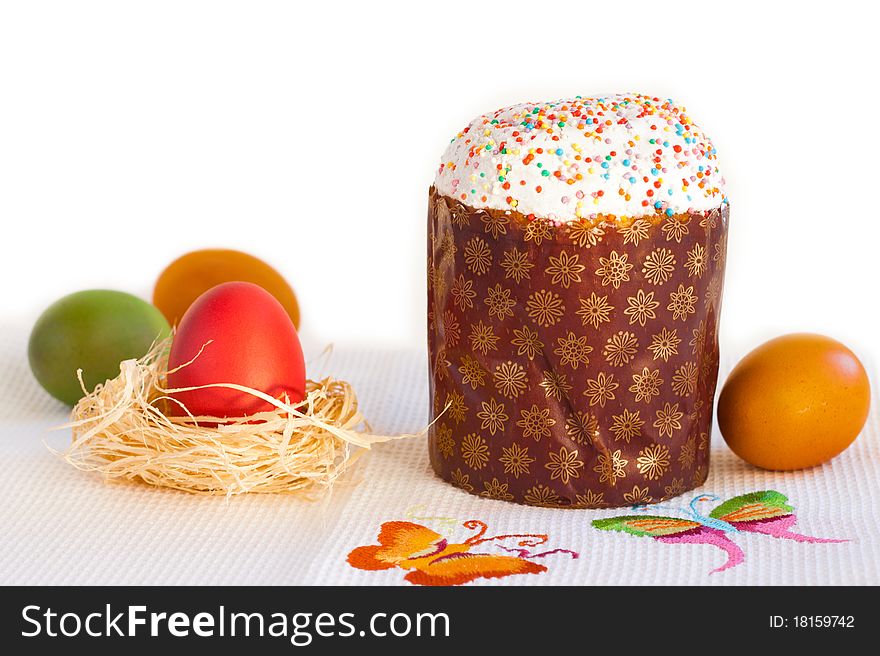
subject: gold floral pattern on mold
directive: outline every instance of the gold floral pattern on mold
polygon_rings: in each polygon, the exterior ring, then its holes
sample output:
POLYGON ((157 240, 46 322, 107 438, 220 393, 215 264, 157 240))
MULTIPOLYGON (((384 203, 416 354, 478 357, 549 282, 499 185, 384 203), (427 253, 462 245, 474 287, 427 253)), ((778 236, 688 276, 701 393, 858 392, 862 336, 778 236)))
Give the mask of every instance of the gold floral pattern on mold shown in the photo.
POLYGON ((485 356, 491 351, 497 350, 497 344, 500 338, 499 336, 495 335, 493 326, 490 324, 486 324, 480 319, 477 324, 472 324, 469 338, 472 350, 480 353, 485 356))
POLYGON ((681 446, 678 460, 683 468, 688 469, 693 468, 695 462, 697 449, 695 436, 691 435, 685 443, 681 446))
POLYGON ((641 505, 649 503, 653 500, 647 487, 642 488, 638 485, 634 485, 633 489, 623 495, 625 501, 633 505, 641 505))
POLYGON ((452 283, 451 294, 455 305, 459 310, 463 311, 469 308, 473 307, 473 300, 476 296, 474 289, 473 282, 465 279, 463 273, 452 283))
POLYGON ((631 411, 628 409, 624 408, 622 413, 617 415, 612 415, 612 421, 610 429, 614 436, 616 441, 625 441, 627 444, 632 439, 641 435, 641 430, 645 423, 640 416, 640 410, 631 411))
POLYGON ((681 341, 677 334, 677 329, 670 330, 666 328, 662 328, 660 332, 652 336, 651 342, 647 348, 653 355, 653 360, 661 360, 666 363, 673 356, 678 354, 677 348, 681 341))
POLYGON ((546 290, 539 290, 529 295, 526 305, 528 315, 537 325, 545 328, 550 327, 559 322, 565 312, 565 308, 562 300, 560 296, 554 292, 546 290))
POLYGON ((557 507, 560 503, 561 499, 557 493, 551 488, 543 484, 539 484, 534 486, 526 492, 524 499, 532 505, 548 507, 557 507))
POLYGON ((646 293, 640 288, 635 295, 627 298, 627 303, 628 307, 624 310, 624 314, 630 317, 629 322, 631 325, 636 323, 643 328, 648 320, 652 320, 657 318, 655 311, 660 304, 658 301, 654 300, 654 290, 646 293))
POLYGON ((522 475, 530 473, 530 465, 536 460, 528 454, 529 447, 523 447, 514 442, 510 447, 502 448, 502 454, 499 460, 504 468, 504 472, 512 475, 517 478, 522 475))
POLYGON ((499 283, 487 290, 487 295, 484 302, 488 309, 488 315, 502 321, 508 316, 513 316, 512 308, 516 305, 516 301, 511 297, 511 290, 505 288, 499 283))
POLYGON ((530 259, 527 251, 521 251, 514 247, 510 250, 505 252, 502 258, 500 265, 505 272, 505 277, 512 280, 518 284, 531 277, 529 271, 536 265, 530 259))
POLYGON ((463 436, 459 447, 462 457, 469 467, 478 470, 485 466, 489 460, 489 449, 485 439, 474 433, 463 436))
POLYGON ((568 237, 571 242, 581 248, 589 248, 597 245, 603 238, 605 234, 605 230, 599 226, 595 226, 583 221, 579 221, 569 224, 568 229, 568 237))
POLYGON ((640 451, 636 461, 638 471, 648 480, 652 481, 661 478, 669 468, 670 460, 669 450, 666 446, 658 444, 651 444, 640 451))
POLYGON ((452 484, 460 488, 473 493, 474 488, 470 483, 470 475, 463 473, 460 467, 452 472, 451 479, 452 484))
POLYGON ((634 333, 627 331, 619 331, 609 337, 603 350, 603 356, 608 363, 615 367, 620 367, 626 365, 634 358, 638 351, 638 340, 634 333))
POLYGON ((509 501, 514 499, 513 495, 508 492, 509 484, 500 482, 496 476, 490 481, 484 481, 484 489, 479 495, 492 499, 509 501))
POLYGON ((527 388, 527 375, 525 369, 517 363, 509 361, 497 366, 493 374, 495 386, 500 393, 507 398, 514 399, 524 393, 527 388))
POLYGON ((579 365, 589 365, 589 355, 592 351, 593 347, 589 345, 588 337, 575 335, 574 332, 569 331, 565 336, 557 339, 558 347, 554 350, 554 354, 559 356, 561 366, 568 366, 577 371, 579 365))
POLYGON ((486 273, 489 269, 492 263, 492 253, 486 241, 480 237, 475 237, 467 242, 464 252, 465 261, 469 270, 476 275, 480 276, 486 273))
POLYGON ((542 379, 539 385, 544 389, 546 398, 553 398, 559 401, 569 396, 569 392, 573 389, 571 384, 568 381, 568 374, 555 371, 544 371, 542 379))
POLYGON ((515 329, 512 331, 515 337, 511 340, 511 344, 517 347, 517 355, 521 356, 525 355, 530 360, 534 359, 537 354, 542 351, 544 345, 539 338, 539 333, 524 325, 521 329, 515 329))
POLYGON ((481 216, 481 221, 484 225, 484 231, 492 236, 493 239, 497 241, 499 236, 507 234, 507 226, 509 222, 508 218, 502 215, 491 214, 484 211, 481 216))
POLYGON ((549 452, 549 462, 544 466, 551 474, 551 481, 559 479, 563 485, 567 485, 572 478, 578 478, 580 475, 580 471, 584 466, 584 462, 578 458, 579 454, 576 449, 570 450, 563 446, 556 452, 553 451, 549 452))
POLYGON ((618 232, 624 236, 623 245, 632 244, 637 247, 641 241, 648 238, 651 223, 645 219, 636 219, 630 224, 624 227, 618 228, 618 232))
POLYGON ((489 431, 490 435, 494 435, 498 432, 504 432, 505 428, 505 423, 510 417, 506 414, 504 404, 497 402, 494 398, 490 398, 488 402, 481 402, 481 410, 477 413, 477 417, 481 420, 481 429, 489 431))
POLYGON ((647 281, 654 285, 661 285, 669 280, 675 270, 675 265, 676 261, 672 251, 666 248, 658 248, 651 252, 644 260, 641 271, 647 281))
POLYGON ((482 367, 477 360, 469 356, 465 356, 461 358, 461 365, 458 370, 462 377, 462 383, 466 385, 470 385, 472 389, 485 385, 486 372, 482 367))
POLYGON ((654 397, 660 395, 660 389, 664 381, 660 376, 660 372, 659 368, 654 370, 644 367, 641 371, 633 374, 632 377, 633 384, 627 389, 634 394, 634 398, 636 402, 643 402, 650 403, 654 397))
POLYGON ((452 432, 450 428, 444 424, 441 424, 438 428, 437 433, 438 437, 437 441, 438 447, 443 457, 448 459, 453 453, 455 449, 455 442, 452 436, 452 432))
POLYGON ((570 439, 579 444, 585 445, 592 444, 595 437, 599 436, 598 423, 598 419, 594 413, 590 412, 576 411, 566 419, 565 425, 567 434, 570 439))
POLYGON ((674 373, 672 379, 672 389, 680 396, 690 396, 697 390, 698 374, 698 369, 695 363, 688 361, 681 365, 674 373))
POLYGON ((675 240, 676 243, 680 243, 683 237, 689 234, 688 221, 680 219, 674 216, 669 216, 664 222, 660 231, 664 234, 667 241, 675 240))
POLYGON ((626 477, 626 467, 629 461, 623 458, 621 449, 599 453, 597 463, 593 470, 599 474, 599 483, 605 482, 614 487, 618 479, 626 477))
POLYGON ((601 324, 610 322, 610 314, 615 308, 607 302, 607 295, 599 296, 593 291, 587 299, 579 298, 580 309, 575 313, 582 318, 582 325, 590 325, 597 330, 601 324))
POLYGON ((660 437, 665 435, 671 438, 674 432, 682 428, 681 419, 684 415, 678 408, 678 403, 672 404, 667 402, 662 409, 656 410, 656 418, 653 423, 653 427, 657 428, 660 437))
POLYGON ((667 310, 671 312, 673 320, 681 320, 686 322, 689 315, 696 312, 695 306, 698 299, 693 292, 693 285, 685 288, 683 284, 679 284, 678 288, 670 293, 669 298, 670 302, 667 306, 667 310))
POLYGON ((551 428, 557 422, 551 417, 549 408, 539 408, 535 403, 529 409, 520 411, 522 418, 516 423, 522 430, 522 434, 524 438, 532 438, 536 441, 540 441, 544 437, 549 437, 551 428))
POLYGON ((450 348, 454 348, 459 342, 461 333, 459 323, 454 313, 447 310, 443 316, 443 328, 447 344, 450 348))
POLYGON ((551 284, 558 285, 567 290, 572 284, 581 282, 581 278, 580 273, 584 271, 586 267, 578 262, 580 256, 576 254, 569 254, 564 250, 557 256, 549 256, 549 266, 545 269, 545 273, 551 276, 551 284))
POLYGON ((687 257, 685 265, 690 277, 701 277, 706 270, 708 265, 705 248, 697 242, 691 250, 687 251, 687 257))
POLYGON ((605 495, 604 491, 598 492, 590 489, 584 494, 576 494, 576 500, 574 506, 580 508, 600 508, 607 505, 604 495, 605 495))
POLYGON ((627 253, 619 254, 612 250, 608 258, 602 257, 599 258, 600 267, 596 271, 596 275, 600 276, 602 281, 603 286, 609 285, 615 289, 618 289, 622 283, 630 280, 629 271, 633 268, 633 264, 629 263, 627 253))
POLYGON ((584 396, 588 397, 590 406, 597 405, 604 408, 606 402, 616 398, 615 391, 619 386, 619 383, 614 380, 614 373, 608 374, 604 372, 599 372, 595 378, 589 379, 586 381, 587 388, 583 393, 584 396))
POLYGON ((515 213, 473 209, 433 195, 429 248, 428 305, 432 416, 440 419, 430 428, 432 465, 444 479, 481 496, 553 507, 602 507, 664 500, 706 479, 712 398, 717 367, 717 324, 722 290, 726 224, 720 211, 705 215, 644 217, 616 225, 590 219, 559 225, 543 219, 527 220, 515 213))
POLYGON ((464 395, 457 392, 448 392, 446 399, 446 403, 447 411, 451 419, 457 424, 459 424, 463 422, 467 416, 468 408, 465 403, 464 395))

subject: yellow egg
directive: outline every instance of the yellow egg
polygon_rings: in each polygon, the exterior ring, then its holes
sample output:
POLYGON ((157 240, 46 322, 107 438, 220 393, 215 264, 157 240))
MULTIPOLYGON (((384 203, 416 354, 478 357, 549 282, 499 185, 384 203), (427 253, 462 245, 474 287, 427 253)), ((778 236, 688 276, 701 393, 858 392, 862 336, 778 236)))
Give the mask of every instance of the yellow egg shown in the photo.
POLYGON ((863 365, 846 346, 828 337, 812 334, 790 334, 768 341, 745 356, 731 372, 722 389, 718 403, 718 424, 725 441, 736 454, 753 465, 770 470, 795 470, 824 463, 842 452, 855 440, 867 420, 870 401, 870 383, 863 365))

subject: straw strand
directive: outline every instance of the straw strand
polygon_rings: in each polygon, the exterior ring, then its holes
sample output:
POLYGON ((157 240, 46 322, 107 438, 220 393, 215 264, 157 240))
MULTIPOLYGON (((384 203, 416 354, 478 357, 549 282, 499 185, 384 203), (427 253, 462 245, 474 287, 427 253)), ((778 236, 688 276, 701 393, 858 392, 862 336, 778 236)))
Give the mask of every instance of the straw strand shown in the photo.
POLYGON ((218 384, 205 387, 223 387, 249 393, 274 405, 274 410, 232 420, 213 417, 171 416, 166 413, 175 390, 165 388, 169 340, 156 344, 144 358, 121 362, 119 376, 96 387, 76 404, 66 427, 72 430, 73 444, 60 456, 79 469, 101 473, 107 480, 127 480, 194 493, 230 496, 249 492, 295 494, 313 498, 330 488, 350 467, 360 451, 380 442, 411 437, 415 435, 386 436, 368 433, 351 384, 332 378, 307 382, 305 400, 296 406, 273 398, 257 390, 234 384, 218 384))

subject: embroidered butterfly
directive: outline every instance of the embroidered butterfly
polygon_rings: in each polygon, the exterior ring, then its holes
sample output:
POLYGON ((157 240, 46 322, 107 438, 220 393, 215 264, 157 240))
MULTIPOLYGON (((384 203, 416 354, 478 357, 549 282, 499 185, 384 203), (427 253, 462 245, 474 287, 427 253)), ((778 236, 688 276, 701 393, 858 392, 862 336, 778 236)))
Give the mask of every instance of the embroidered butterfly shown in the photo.
POLYGON ((631 515, 595 520, 591 523, 596 529, 623 532, 640 537, 652 537, 660 542, 673 543, 706 544, 717 547, 726 552, 728 559, 724 564, 709 573, 719 572, 741 564, 745 559, 744 551, 729 537, 741 532, 759 533, 773 537, 809 543, 840 543, 848 540, 819 538, 803 535, 790 531, 797 521, 793 508, 783 494, 772 490, 755 492, 735 497, 720 504, 705 517, 696 506, 702 502, 718 501, 719 497, 712 495, 700 495, 694 498, 686 509, 675 509, 686 516, 682 518, 654 515, 631 515))
POLYGON ((549 537, 544 534, 517 534, 486 537, 487 524, 478 520, 470 520, 463 523, 464 528, 478 531, 462 543, 451 543, 441 535, 422 525, 405 521, 393 521, 382 524, 378 537, 378 545, 359 546, 349 553, 347 560, 353 567, 365 570, 387 570, 397 567, 408 571, 404 580, 417 585, 459 585, 481 578, 499 578, 519 574, 537 574, 548 570, 545 566, 530 560, 556 553, 566 553, 577 559, 578 554, 570 550, 556 549, 539 553, 530 553, 528 549, 500 548, 517 555, 507 555, 487 553, 472 553, 472 549, 481 544, 519 538, 518 546, 532 548, 546 543, 549 537))

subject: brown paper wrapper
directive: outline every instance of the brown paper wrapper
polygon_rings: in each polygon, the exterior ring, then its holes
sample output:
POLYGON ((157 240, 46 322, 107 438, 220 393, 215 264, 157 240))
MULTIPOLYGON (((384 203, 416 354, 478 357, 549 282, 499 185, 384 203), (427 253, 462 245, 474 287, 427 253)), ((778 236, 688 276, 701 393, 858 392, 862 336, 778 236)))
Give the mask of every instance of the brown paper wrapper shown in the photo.
POLYGON ((473 209, 431 189, 429 194, 428 317, 431 398, 430 459, 436 474, 462 489, 485 497, 541 506, 591 508, 660 502, 703 484, 708 473, 710 436, 719 357, 717 333, 723 282, 729 205, 708 212, 638 219, 628 225, 577 223, 559 226, 513 212, 473 209))

